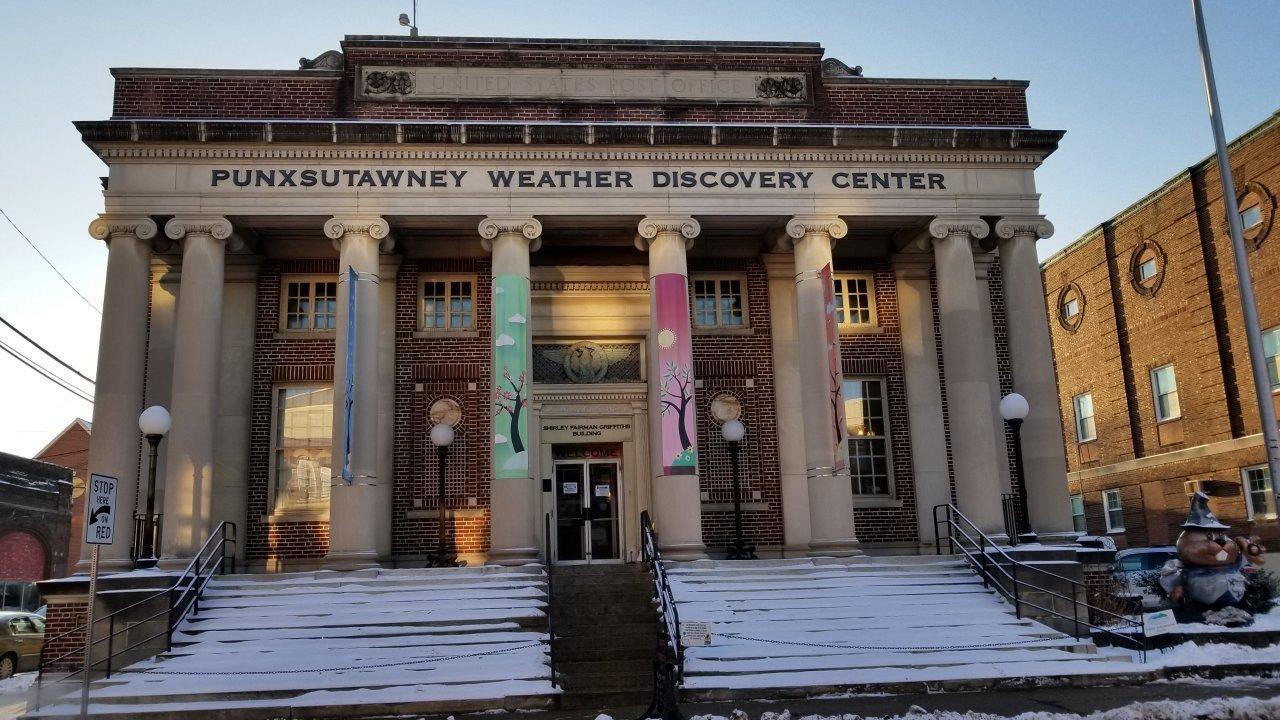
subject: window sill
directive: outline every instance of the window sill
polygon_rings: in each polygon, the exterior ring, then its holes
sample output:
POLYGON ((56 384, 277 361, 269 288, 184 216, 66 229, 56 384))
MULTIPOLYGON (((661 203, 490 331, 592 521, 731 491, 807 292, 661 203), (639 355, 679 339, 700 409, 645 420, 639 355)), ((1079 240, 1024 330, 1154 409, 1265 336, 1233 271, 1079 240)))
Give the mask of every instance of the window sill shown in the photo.
POLYGON ((471 329, 469 330, 414 330, 413 337, 417 339, 465 338, 479 338, 479 330, 471 329))
POLYGON ((860 508, 900 508, 904 506, 900 499, 889 497, 859 496, 855 495, 853 498, 853 506, 855 509, 860 508))
MULTIPOLYGON (((476 507, 470 507, 466 508, 445 508, 445 518, 460 519, 472 519, 483 518, 486 512, 484 508, 476 507)), ((416 508, 406 511, 405 516, 408 519, 437 519, 439 516, 439 509, 416 508)))
POLYGON ((693 336, 755 336, 755 329, 752 327, 695 327, 692 331, 693 336))
MULTIPOLYGON (((702 512, 733 512, 735 505, 731 502, 703 502, 701 506, 702 512)), ((753 501, 751 502, 742 502, 741 506, 743 513, 754 512, 765 512, 769 509, 767 502, 753 501)))
POLYGON ((325 511, 286 511, 262 516, 260 522, 267 524, 282 524, 308 522, 328 522, 330 518, 329 512, 325 511))
POLYGON ((334 340, 336 337, 336 330, 280 330, 275 333, 274 339, 279 340, 334 340))
POLYGON ((838 327, 838 334, 842 337, 849 336, 872 335, 879 335, 885 332, 884 327, 877 325, 862 327, 838 327))

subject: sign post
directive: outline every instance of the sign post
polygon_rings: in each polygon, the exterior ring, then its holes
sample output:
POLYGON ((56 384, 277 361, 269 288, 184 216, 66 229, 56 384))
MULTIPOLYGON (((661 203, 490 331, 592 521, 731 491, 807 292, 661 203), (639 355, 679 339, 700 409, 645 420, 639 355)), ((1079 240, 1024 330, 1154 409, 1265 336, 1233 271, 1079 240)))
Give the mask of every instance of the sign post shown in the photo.
POLYGON ((86 626, 86 634, 82 670, 84 674, 80 707, 80 716, 87 719, 92 663, 94 616, 100 545, 113 545, 118 478, 91 473, 85 505, 86 518, 85 525, 85 543, 92 545, 86 626))

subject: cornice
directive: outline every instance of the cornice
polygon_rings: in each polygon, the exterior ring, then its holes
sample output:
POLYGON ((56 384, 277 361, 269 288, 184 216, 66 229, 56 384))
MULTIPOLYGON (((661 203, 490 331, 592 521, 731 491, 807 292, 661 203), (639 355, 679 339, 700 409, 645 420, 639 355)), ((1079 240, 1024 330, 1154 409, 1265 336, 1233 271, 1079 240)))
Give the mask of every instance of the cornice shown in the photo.
POLYGON ((558 294, 581 294, 605 292, 612 293, 620 292, 643 293, 649 293, 649 282, 641 281, 570 281, 566 280, 546 281, 535 281, 531 281, 531 291, 538 292, 550 292, 558 294))

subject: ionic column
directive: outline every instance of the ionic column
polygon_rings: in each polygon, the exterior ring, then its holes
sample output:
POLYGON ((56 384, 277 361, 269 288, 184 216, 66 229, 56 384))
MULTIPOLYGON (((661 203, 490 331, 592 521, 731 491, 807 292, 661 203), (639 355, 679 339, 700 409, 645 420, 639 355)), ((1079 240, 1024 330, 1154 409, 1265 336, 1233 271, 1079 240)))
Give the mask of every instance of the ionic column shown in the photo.
POLYGON ((649 254, 648 272, 651 296, 651 322, 648 343, 649 392, 653 512, 662 554, 672 559, 686 560, 706 557, 701 528, 701 500, 698 471, 695 387, 691 343, 691 320, 686 252, 700 231, 700 224, 689 216, 647 216, 638 225, 637 247, 649 254))
POLYGON ((213 484, 214 442, 220 357, 226 244, 234 229, 225 217, 175 217, 165 225, 165 235, 182 243, 183 251, 175 324, 171 402, 172 427, 166 439, 167 447, 164 487, 164 510, 161 557, 175 561, 187 560, 199 550, 210 532, 211 502, 213 484))
POLYGON ((387 221, 379 216, 333 217, 324 223, 324 232, 339 250, 339 264, 335 342, 332 466, 328 552, 325 564, 339 568, 373 567, 389 547, 391 515, 389 479, 378 475, 380 282, 378 253, 390 250, 393 241, 387 221), (352 389, 350 451, 347 455, 346 396, 349 383, 352 389), (348 383, 348 348, 354 343, 354 362, 348 383), (355 321, 349 322, 351 292, 355 292, 355 321), (356 286, 351 287, 350 270, 356 271, 356 286), (348 326, 354 324, 354 337, 349 337, 348 326))
POLYGON ((1031 527, 1043 537, 1072 534, 1073 528, 1069 509, 1062 425, 1044 292, 1035 245, 1037 239, 1052 236, 1053 226, 1041 216, 1003 218, 995 224, 1001 266, 1008 339, 1012 364, 1014 390, 1027 398, 1030 410, 1021 427, 1021 436, 1027 498, 1031 527))
POLYGON ((811 536, 801 387, 797 345, 795 265, 790 253, 770 252, 762 256, 769 282, 770 331, 773 361, 775 408, 783 519, 784 545, 783 551, 785 556, 802 556, 808 553, 811 536))
MULTIPOLYGON (((157 224, 145 216, 102 215, 88 226, 90 235, 107 243, 108 255, 92 419, 95 430, 90 443, 89 472, 117 478, 117 514, 114 544, 100 546, 100 561, 103 570, 127 570, 131 566, 129 553, 139 476, 140 434, 137 420, 142 409, 145 368, 150 277, 151 241, 157 234, 157 224)), ((77 570, 88 571, 91 546, 84 544, 77 570)), ((84 542, 82 536, 72 541, 84 542)))
POLYGON ((518 565, 538 559, 540 525, 536 523, 541 484, 534 479, 530 461, 529 405, 532 375, 532 346, 530 328, 530 253, 539 249, 542 225, 532 217, 493 217, 485 218, 479 225, 482 247, 492 253, 492 320, 491 407, 493 418, 491 449, 492 476, 489 560, 500 564, 518 565))
POLYGON ((811 535, 809 554, 817 556, 847 556, 860 554, 854 526, 851 481, 847 466, 846 427, 843 391, 843 375, 834 305, 832 250, 835 240, 847 235, 847 224, 836 216, 796 216, 787 223, 786 234, 793 246, 795 266, 797 333, 811 535))
POLYGON ((971 244, 974 239, 984 238, 988 233, 988 225, 978 217, 937 217, 930 223, 929 230, 933 239, 946 392, 956 496, 959 509, 985 532, 995 534, 1004 532, 1000 500, 1001 488, 996 439, 993 432, 995 421, 982 325, 981 301, 975 281, 975 267, 971 244))
POLYGON ((946 434, 943 418, 941 381, 939 376, 930 277, 933 259, 926 253, 892 255, 892 265, 896 276, 909 430, 915 490, 917 520, 921 551, 928 552, 937 548, 933 513, 936 506, 951 502, 950 478, 947 461, 946 434))

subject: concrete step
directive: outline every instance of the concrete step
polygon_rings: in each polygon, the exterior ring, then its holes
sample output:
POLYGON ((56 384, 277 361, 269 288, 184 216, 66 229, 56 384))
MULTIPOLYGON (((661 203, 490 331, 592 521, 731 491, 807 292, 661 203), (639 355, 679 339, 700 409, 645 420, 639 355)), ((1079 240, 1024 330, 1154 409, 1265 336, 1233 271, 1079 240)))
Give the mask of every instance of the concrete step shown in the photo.
POLYGON ((650 704, 651 696, 651 688, 641 691, 623 691, 603 690, 599 691, 581 690, 562 695, 559 699, 559 708, 565 710, 588 710, 605 712, 615 717, 626 717, 635 716, 650 704), (619 711, 629 709, 636 711, 628 714, 619 711))

